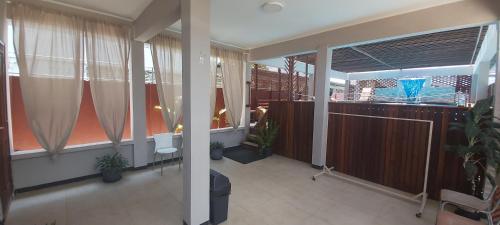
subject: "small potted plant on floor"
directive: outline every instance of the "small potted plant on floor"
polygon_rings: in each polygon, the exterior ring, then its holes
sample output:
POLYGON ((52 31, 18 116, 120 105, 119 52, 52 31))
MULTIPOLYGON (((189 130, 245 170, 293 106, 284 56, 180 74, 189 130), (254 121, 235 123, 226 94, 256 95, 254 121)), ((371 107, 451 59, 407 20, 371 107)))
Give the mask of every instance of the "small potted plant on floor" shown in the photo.
POLYGON ((127 159, 117 152, 113 154, 108 154, 101 157, 97 157, 96 160, 97 160, 96 167, 101 171, 103 179, 104 182, 108 183, 115 182, 121 179, 122 177, 122 173, 123 169, 127 167, 128 163, 127 159))
POLYGON ((223 156, 224 144, 220 142, 211 142, 210 145, 210 156, 212 160, 218 160, 222 159, 223 156))
POLYGON ((257 134, 255 139, 257 143, 259 146, 260 154, 263 155, 268 156, 272 155, 272 146, 277 136, 279 128, 278 124, 275 121, 269 120, 268 121, 264 126, 258 128, 257 130, 257 134))

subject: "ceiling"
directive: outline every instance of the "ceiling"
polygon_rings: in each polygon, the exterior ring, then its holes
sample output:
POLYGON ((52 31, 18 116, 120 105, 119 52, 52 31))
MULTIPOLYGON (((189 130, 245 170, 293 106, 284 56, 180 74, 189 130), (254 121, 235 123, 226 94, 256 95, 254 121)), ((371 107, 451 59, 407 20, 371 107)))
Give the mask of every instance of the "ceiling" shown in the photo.
MULTIPOLYGON (((458 0, 335 0, 278 0, 286 5, 280 13, 265 13, 261 8, 262 4, 269 0, 211 0, 211 35, 214 40, 245 49, 249 49, 320 32, 343 26, 354 24, 393 15, 453 2, 458 0)), ((132 19, 136 19, 152 0, 51 0, 100 11, 132 19)), ((180 21, 169 29, 180 30, 180 21)))
MULTIPOLYGON (((333 50, 332 57, 332 69, 338 71, 350 73, 359 72, 387 70, 444 66, 463 65, 468 65, 474 63, 489 26, 483 26, 483 28, 477 27, 468 28, 422 35, 399 39, 351 47, 347 47, 333 50)), ((299 56, 299 60, 308 63, 314 64, 315 58, 314 54, 305 55, 299 56)))
POLYGON ((88 9, 106 13, 111 14, 115 16, 122 17, 132 21, 136 19, 143 11, 153 0, 49 0, 53 2, 58 2, 88 9))

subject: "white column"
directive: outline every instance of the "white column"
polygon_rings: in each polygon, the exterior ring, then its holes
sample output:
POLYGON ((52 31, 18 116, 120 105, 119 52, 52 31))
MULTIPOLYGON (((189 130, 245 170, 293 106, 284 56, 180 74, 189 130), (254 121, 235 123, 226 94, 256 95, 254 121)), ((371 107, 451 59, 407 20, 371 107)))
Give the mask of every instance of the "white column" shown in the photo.
MULTIPOLYGON (((248 134, 250 129, 250 117, 251 119, 250 104, 251 104, 250 99, 249 92, 250 94, 250 87, 247 83, 247 82, 251 82, 251 69, 253 64, 247 61, 245 62, 245 66, 244 93, 244 120, 245 130, 246 134, 248 134)), ((248 54, 247 57, 245 58, 248 58, 248 54)))
POLYGON ((315 67, 309 66, 309 70, 308 89, 307 94, 310 100, 310 96, 313 96, 314 94, 315 77, 314 70, 317 68, 315 67))
POLYGON ((326 46, 320 46, 317 53, 316 68, 315 96, 314 105, 314 123, 313 138, 312 161, 313 166, 321 167, 325 165, 326 159, 327 132, 328 124, 328 113, 329 91, 330 84, 329 75, 331 68, 332 51, 326 46))
POLYGON ((131 62, 132 68, 131 79, 131 105, 132 127, 132 132, 134 148, 133 153, 134 157, 133 164, 135 168, 140 167, 147 166, 148 162, 148 156, 146 138, 146 116, 145 77, 144 54, 144 43, 136 41, 132 41, 131 46, 131 62))
POLYGON ((495 89, 495 93, 494 112, 494 116, 498 118, 500 118, 500 97, 497 96, 500 96, 500 55, 499 57, 500 51, 500 21, 497 21, 497 27, 496 25, 497 34, 496 38, 497 42, 496 51, 497 52, 496 57, 496 70, 495 89))
MULTIPOLYGON (((5 0, 0 0, 0 41, 1 41, 5 44, 7 44, 7 19, 6 14, 7 16, 7 9, 6 11, 7 5, 5 0)), ((6 48, 6 52, 7 54, 7 50, 6 48)))
POLYGON ((350 100, 349 99, 349 93, 350 81, 348 77, 347 78, 345 81, 344 92, 344 101, 350 100))
POLYGON ((471 92, 471 100, 474 102, 486 98, 488 94, 488 78, 490 70, 490 61, 484 61, 477 64, 476 65, 473 74, 471 92))
POLYGON ((184 163, 183 172, 184 176, 183 195, 184 217, 184 224, 193 225, 208 224, 209 216, 209 147, 210 135, 209 112, 210 108, 209 103, 209 75, 210 53, 210 41, 209 36, 210 26, 210 0, 181 0, 181 7, 182 35, 182 67, 183 73, 182 77, 183 81, 182 86, 183 102, 184 136, 184 163))

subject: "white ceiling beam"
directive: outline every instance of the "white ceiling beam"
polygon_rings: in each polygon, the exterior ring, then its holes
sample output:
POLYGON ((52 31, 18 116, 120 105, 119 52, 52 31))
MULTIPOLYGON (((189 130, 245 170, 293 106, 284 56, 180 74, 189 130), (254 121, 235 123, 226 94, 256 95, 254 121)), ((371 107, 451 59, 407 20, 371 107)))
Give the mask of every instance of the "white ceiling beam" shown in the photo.
POLYGON ((481 45, 479 52, 477 52, 477 56, 474 63, 477 67, 481 62, 491 62, 496 54, 497 52, 497 47, 496 49, 497 41, 497 33, 496 24, 491 24, 493 25, 489 25, 488 30, 481 45))
POLYGON ((362 50, 355 46, 352 46, 351 49, 364 55, 384 65, 391 68, 392 69, 399 69, 375 57, 368 53, 363 50, 362 50))
POLYGON ((134 22, 134 38, 136 41, 145 42, 147 41, 156 35, 162 32, 171 25, 180 19, 180 0, 155 0, 149 4, 149 5, 134 22))
POLYGON ((332 47, 343 47, 355 44, 360 44, 371 43, 375 41, 388 40, 428 33, 472 26, 482 25, 496 21, 500 16, 500 5, 497 0, 481 0, 469 1, 465 0, 420 10, 350 26, 340 28, 304 37, 256 48, 250 50, 250 60, 255 61, 279 57, 303 52, 314 51, 318 46, 325 45, 332 47))
POLYGON ((437 76, 442 76, 465 75, 472 75, 473 73, 474 66, 470 65, 464 65, 460 66, 447 66, 439 67, 417 68, 397 70, 374 71, 366 72, 360 72, 348 73, 349 80, 371 80, 375 79, 404 78, 410 77, 413 78, 417 78, 437 76))

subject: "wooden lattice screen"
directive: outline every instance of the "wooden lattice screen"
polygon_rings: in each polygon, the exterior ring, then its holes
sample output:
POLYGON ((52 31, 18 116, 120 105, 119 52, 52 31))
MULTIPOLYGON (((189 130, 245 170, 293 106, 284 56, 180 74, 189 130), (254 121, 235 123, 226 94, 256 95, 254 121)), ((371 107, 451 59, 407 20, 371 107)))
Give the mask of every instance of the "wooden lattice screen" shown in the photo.
MULTIPOLYGON (((292 85, 290 88, 289 79, 289 75, 283 70, 279 70, 280 72, 271 71, 259 68, 256 76, 256 71, 254 67, 252 70, 251 84, 250 85, 252 92, 252 105, 255 106, 261 105, 266 106, 269 101, 274 100, 279 100, 284 101, 288 100, 289 91, 292 89, 294 96, 294 101, 302 98, 299 96, 307 94, 306 78, 304 74, 300 73, 298 77, 296 72, 292 77, 292 85)), ((307 82, 311 82, 311 79, 307 81, 307 82)), ((305 96, 302 99, 306 99, 305 96)))
MULTIPOLYGON (((472 81, 472 75, 453 75, 451 76, 435 76, 431 78, 431 87, 454 87, 456 93, 460 93, 465 95, 467 102, 470 98, 470 96, 472 81)), ((372 88, 372 94, 374 94, 374 88, 393 88, 398 87, 398 79, 392 78, 387 79, 361 80, 355 81, 351 80, 348 88, 349 92, 348 100, 359 100, 360 94, 363 88, 372 88)))

